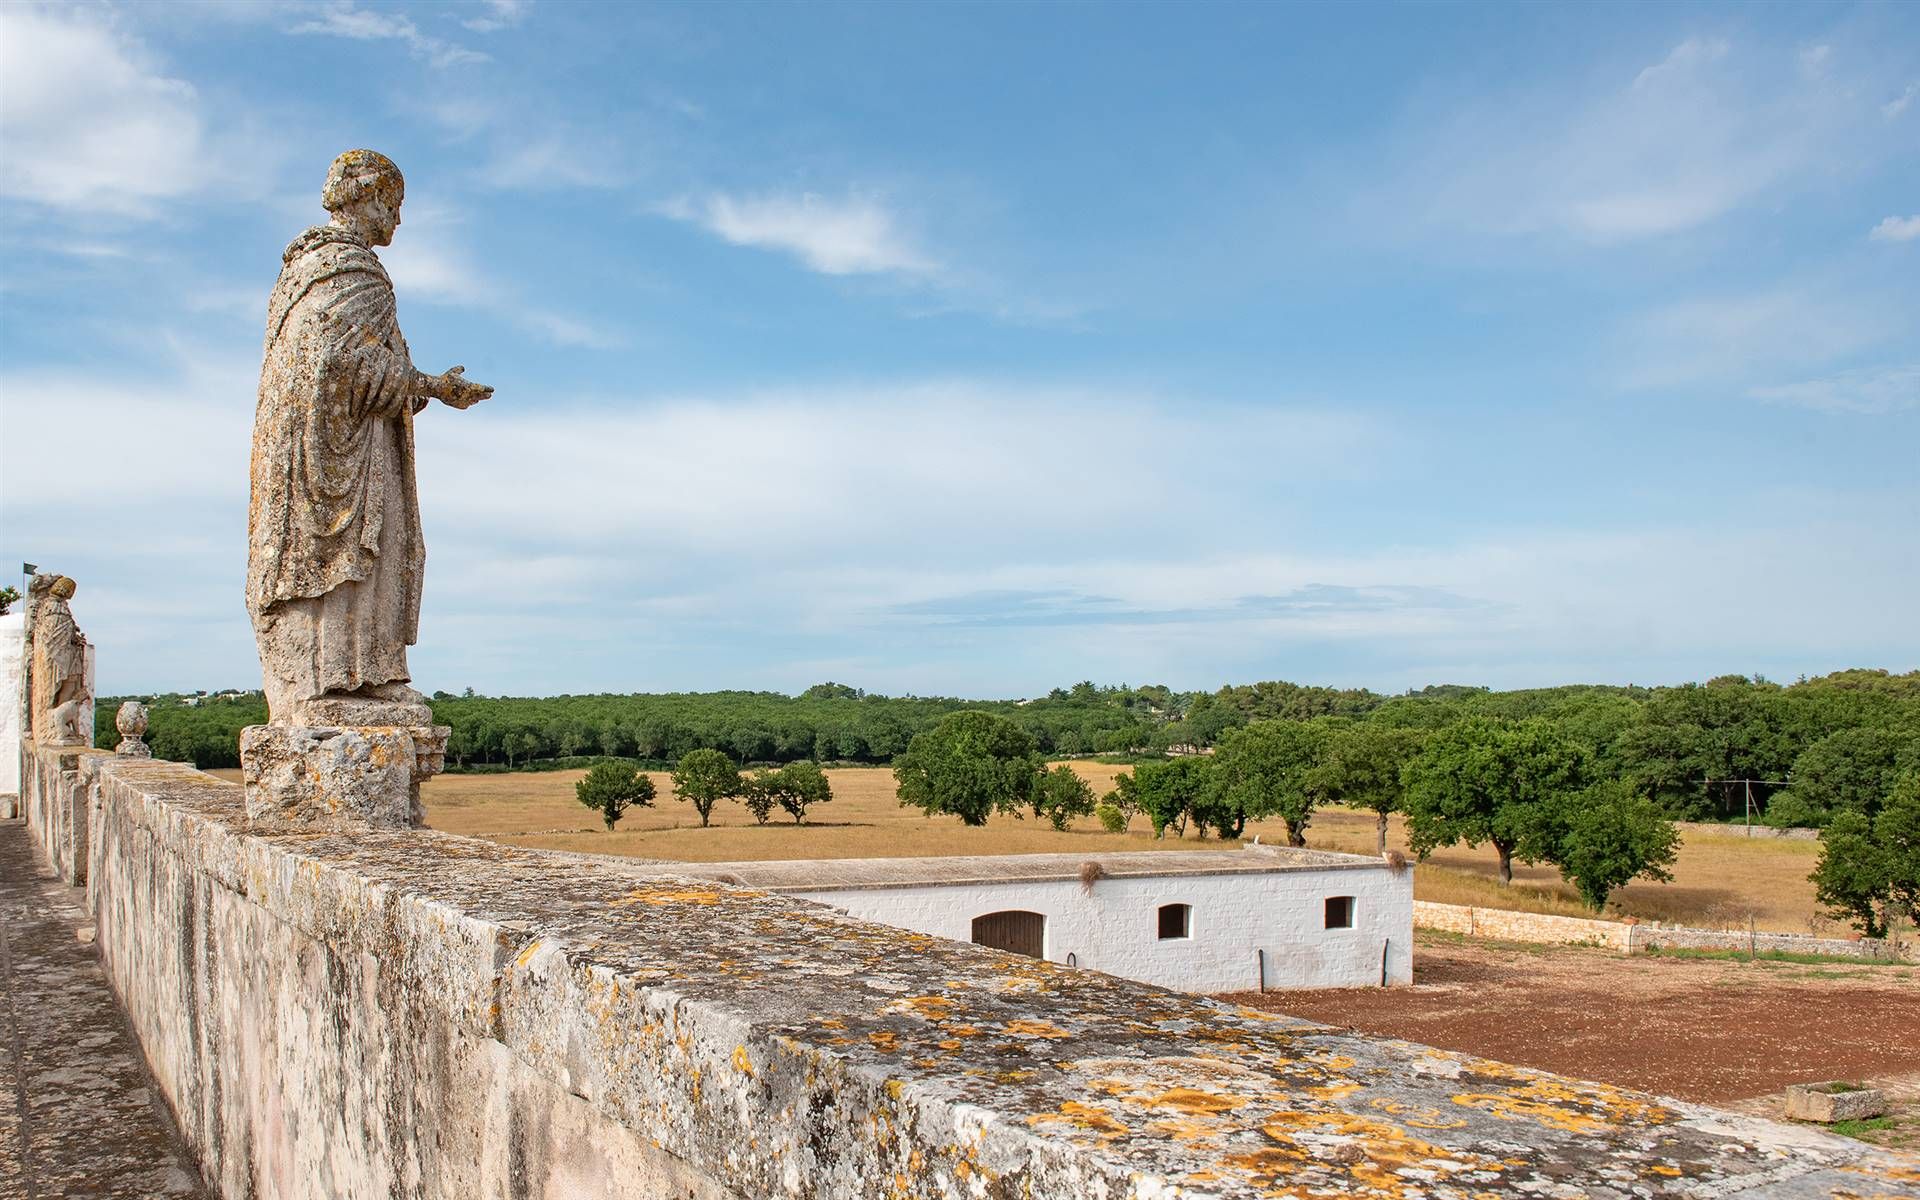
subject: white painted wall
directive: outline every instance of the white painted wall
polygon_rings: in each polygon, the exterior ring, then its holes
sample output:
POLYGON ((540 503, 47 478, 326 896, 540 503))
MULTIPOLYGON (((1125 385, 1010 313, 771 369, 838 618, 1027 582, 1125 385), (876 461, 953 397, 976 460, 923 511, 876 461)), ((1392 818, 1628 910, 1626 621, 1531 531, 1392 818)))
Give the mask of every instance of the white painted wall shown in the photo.
MULTIPOLYGON (((24 663, 25 624, 23 600, 16 603, 15 610, 0 616, 0 796, 18 797, 20 790, 20 759, 22 728, 26 702, 24 691, 25 670, 24 663)), ((15 816, 13 804, 0 799, 0 816, 15 816)))
POLYGON ((1265 950, 1268 988, 1362 987, 1380 985, 1383 944, 1389 985, 1412 982, 1412 872, 1368 867, 1100 879, 1088 895, 1077 880, 887 886, 795 892, 863 919, 969 942, 973 917, 1011 908, 1037 912, 1047 917, 1046 958, 1170 988, 1205 993, 1254 989, 1259 982, 1256 950, 1265 950), (1183 941, 1157 938, 1159 906, 1172 903, 1191 904, 1191 936, 1183 941), (1328 930, 1323 927, 1326 896, 1355 896, 1354 928, 1328 930))

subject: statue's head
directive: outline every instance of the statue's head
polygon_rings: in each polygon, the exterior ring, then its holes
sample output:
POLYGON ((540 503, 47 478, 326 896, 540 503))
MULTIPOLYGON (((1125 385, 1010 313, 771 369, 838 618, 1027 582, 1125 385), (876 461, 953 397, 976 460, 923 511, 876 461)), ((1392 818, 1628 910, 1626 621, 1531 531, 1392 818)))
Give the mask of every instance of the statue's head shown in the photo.
POLYGON ((389 245, 400 220, 400 210, 404 195, 404 179, 398 167, 386 156, 371 150, 354 148, 338 156, 331 165, 322 196, 324 207, 340 221, 351 225, 374 245, 389 245))
POLYGON ((66 600, 71 599, 75 594, 78 586, 71 577, 61 576, 51 585, 50 593, 55 599, 66 600))

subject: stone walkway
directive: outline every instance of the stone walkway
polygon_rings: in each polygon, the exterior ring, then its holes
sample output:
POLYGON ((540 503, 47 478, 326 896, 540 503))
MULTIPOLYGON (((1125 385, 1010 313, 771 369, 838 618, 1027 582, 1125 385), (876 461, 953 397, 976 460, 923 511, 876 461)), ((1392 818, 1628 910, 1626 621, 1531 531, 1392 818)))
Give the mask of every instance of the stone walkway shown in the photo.
POLYGON ((0 820, 0 1199, 65 1200, 203 1196, 198 1179, 150 1089, 149 1079, 91 947, 93 930, 79 890, 60 883, 45 866, 22 820, 0 820))

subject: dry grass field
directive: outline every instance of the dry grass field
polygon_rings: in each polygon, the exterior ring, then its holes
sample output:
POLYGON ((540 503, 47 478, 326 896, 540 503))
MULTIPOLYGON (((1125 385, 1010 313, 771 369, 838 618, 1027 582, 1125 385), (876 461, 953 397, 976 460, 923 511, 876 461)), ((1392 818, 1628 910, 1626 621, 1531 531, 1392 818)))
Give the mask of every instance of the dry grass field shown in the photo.
MULTIPOLYGON (((891 772, 883 768, 829 769, 835 799, 799 826, 783 818, 758 827, 739 803, 723 803, 705 830, 689 805, 674 800, 669 776, 656 772, 657 804, 628 815, 611 835, 573 797, 580 771, 437 777, 425 786, 429 826, 518 845, 669 860, 704 861, 1199 849, 1218 846, 1212 839, 1154 840, 1142 817, 1127 834, 1107 834, 1089 817, 1061 833, 1032 818, 995 817, 984 827, 969 830, 952 817, 928 818, 897 803, 891 772)), ((1840 932, 1818 918, 1808 875, 1819 851, 1816 842, 1742 837, 1737 829, 1688 825, 1672 884, 1637 882, 1615 894, 1619 914, 1698 925, 1745 927, 1750 916, 1760 930, 1840 932)), ((1589 915, 1551 867, 1519 867, 1513 889, 1496 887, 1492 850, 1460 848, 1439 851, 1416 871, 1416 895, 1424 899, 1576 915, 1589 915)), ((1374 840, 1371 814, 1323 809, 1308 832, 1312 847, 1370 853, 1374 840)), ((1091 762, 1073 763, 1099 794, 1123 768, 1091 762)), ((1278 821, 1249 828, 1268 842, 1285 841, 1278 821)), ((1388 844, 1405 848, 1404 832, 1395 818, 1388 844)))

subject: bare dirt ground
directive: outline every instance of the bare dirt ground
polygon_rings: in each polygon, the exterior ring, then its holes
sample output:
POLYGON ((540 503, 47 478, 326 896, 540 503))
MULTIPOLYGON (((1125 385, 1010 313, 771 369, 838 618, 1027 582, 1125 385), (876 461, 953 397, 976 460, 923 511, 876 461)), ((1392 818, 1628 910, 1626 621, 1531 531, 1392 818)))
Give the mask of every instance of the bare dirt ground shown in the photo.
POLYGON ((1550 1071, 1778 1116, 1777 1098, 1788 1084, 1838 1079, 1887 1081, 1898 1105, 1895 1127, 1860 1135, 1883 1144, 1920 1150, 1920 967, 1760 962, 1618 955, 1592 949, 1481 942, 1417 931, 1415 984, 1406 988, 1238 993, 1224 999, 1377 1035, 1401 1038, 1550 1071))

